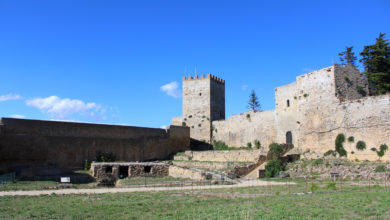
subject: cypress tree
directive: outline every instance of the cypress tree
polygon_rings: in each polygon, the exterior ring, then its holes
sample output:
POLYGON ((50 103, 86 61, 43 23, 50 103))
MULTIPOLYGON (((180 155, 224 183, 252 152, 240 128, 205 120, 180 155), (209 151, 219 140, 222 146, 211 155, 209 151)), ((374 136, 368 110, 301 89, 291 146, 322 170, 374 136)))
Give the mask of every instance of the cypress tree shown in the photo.
POLYGON ((349 47, 346 47, 346 50, 338 54, 340 56, 340 60, 342 65, 351 65, 355 67, 356 68, 356 63, 357 58, 352 50, 353 50, 353 46, 349 47))
POLYGON ((383 94, 390 91, 390 44, 387 39, 384 38, 386 34, 384 33, 380 33, 378 38, 376 38, 376 43, 372 45, 365 46, 363 51, 360 54, 362 57, 361 61, 364 65, 365 74, 367 75, 369 83, 370 89, 370 94, 375 95, 383 94))
POLYGON ((258 97, 256 95, 254 90, 252 90, 250 95, 248 104, 248 108, 254 111, 262 109, 261 108, 261 106, 258 100, 258 97))

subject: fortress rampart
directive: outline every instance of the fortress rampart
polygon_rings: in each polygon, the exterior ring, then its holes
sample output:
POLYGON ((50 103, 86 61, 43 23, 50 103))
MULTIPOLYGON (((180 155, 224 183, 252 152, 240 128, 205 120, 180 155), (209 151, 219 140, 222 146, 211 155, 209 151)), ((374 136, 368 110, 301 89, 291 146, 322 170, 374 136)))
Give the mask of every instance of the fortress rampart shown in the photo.
MULTIPOLYGON (((341 132, 347 137, 354 137, 354 142, 345 142, 343 147, 347 150, 349 159, 370 160, 378 159, 376 152, 369 150, 373 147, 379 148, 382 143, 390 146, 390 94, 378 96, 368 96, 368 86, 367 79, 357 70, 350 66, 333 65, 333 66, 314 71, 297 77, 295 82, 275 89, 275 110, 260 112, 248 112, 232 116, 225 120, 212 122, 213 132, 213 140, 223 141, 230 146, 238 147, 245 146, 249 142, 253 144, 253 140, 259 140, 264 148, 273 142, 282 143, 291 142, 300 152, 310 152, 312 156, 322 156, 324 152, 335 149, 335 138, 341 132), (363 151, 358 151, 355 144, 359 141, 364 141, 368 147, 363 151)), ((390 153, 386 153, 383 159, 390 160, 390 153)))
POLYGON ((18 172, 28 168, 32 168, 36 167, 31 175, 41 174, 46 175, 50 174, 47 167, 52 167, 53 169, 66 170, 78 169, 82 168, 86 160, 90 162, 95 160, 97 152, 112 153, 118 161, 144 161, 168 159, 172 154, 189 149, 190 141, 189 136, 190 132, 188 127, 170 126, 167 130, 163 129, 110 125, 81 123, 48 121, 2 118, 0 124, 1 131, 0 136, 0 173, 14 170, 18 172))

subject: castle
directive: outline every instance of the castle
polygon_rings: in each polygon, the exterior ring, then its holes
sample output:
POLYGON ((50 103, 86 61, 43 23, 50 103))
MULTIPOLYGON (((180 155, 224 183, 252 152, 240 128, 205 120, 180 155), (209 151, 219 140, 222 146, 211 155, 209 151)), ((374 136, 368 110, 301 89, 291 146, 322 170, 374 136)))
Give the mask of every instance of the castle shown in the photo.
MULTIPOLYGON (((312 156, 322 156, 326 151, 335 149, 335 139, 338 134, 343 133, 347 139, 344 144, 349 159, 370 160, 378 159, 376 152, 369 150, 374 147, 378 149, 381 144, 390 145, 390 95, 368 96, 368 79, 352 66, 333 65, 329 67, 296 77, 296 82, 275 89, 276 109, 268 111, 251 111, 225 119, 225 81, 212 75, 183 78, 183 116, 172 118, 172 125, 182 125, 190 127, 190 137, 203 142, 221 141, 230 146, 239 147, 252 143, 256 140, 260 141, 263 147, 267 147, 271 142, 284 143, 292 143, 300 153, 310 152, 312 156), (356 144, 359 140, 366 143, 366 149, 362 151, 356 150, 356 144)), ((390 161, 390 156, 386 154, 382 159, 390 161)))
MULTIPOLYGON (((146 128, 127 126, 34 120, 4 118, 0 118, 0 173, 15 171, 21 176, 47 175, 65 170, 73 170, 82 168, 85 161, 95 160, 98 152, 109 152, 115 155, 118 161, 146 161, 170 159, 177 152, 194 149, 190 138, 201 143, 210 143, 214 141, 220 141, 237 148, 259 140, 263 149, 273 142, 294 144, 294 150, 312 157, 320 157, 327 151, 335 149, 335 139, 338 134, 344 134, 346 138, 344 145, 348 159, 371 160, 378 160, 377 154, 370 148, 378 148, 383 144, 390 145, 390 94, 378 96, 368 96, 369 91, 367 79, 355 67, 335 65, 296 77, 296 82, 275 89, 276 109, 268 111, 251 111, 225 118, 225 81, 212 75, 183 78, 183 116, 172 119, 172 126, 166 129, 146 128), (365 150, 358 150, 355 145, 360 141, 366 144, 365 150)), ((390 160, 390 153, 386 153, 382 160, 390 160)))

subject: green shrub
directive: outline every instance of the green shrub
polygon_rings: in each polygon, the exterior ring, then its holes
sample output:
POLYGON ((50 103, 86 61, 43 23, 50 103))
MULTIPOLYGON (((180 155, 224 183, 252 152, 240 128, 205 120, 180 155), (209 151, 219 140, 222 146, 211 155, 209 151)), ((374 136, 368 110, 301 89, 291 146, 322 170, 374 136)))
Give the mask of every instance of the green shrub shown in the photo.
POLYGON ((274 160, 280 158, 283 154, 284 151, 282 146, 276 143, 273 143, 269 145, 269 152, 268 154, 269 158, 267 159, 274 160))
POLYGON ((351 150, 351 154, 354 154, 356 152, 352 151, 351 150))
POLYGON ((376 151, 378 150, 374 147, 370 149, 372 150, 371 151, 377 152, 376 151))
POLYGON ((317 184, 313 183, 312 183, 310 187, 310 191, 313 191, 311 192, 318 190, 319 188, 317 184))
POLYGON ((260 149, 261 145, 260 141, 256 139, 253 141, 253 142, 256 149, 260 149))
POLYGON ((87 159, 86 161, 85 159, 84 166, 84 170, 89 170, 90 168, 90 164, 87 159))
POLYGON ((218 141, 214 140, 213 143, 213 150, 229 150, 230 147, 223 142, 222 141, 218 141))
POLYGON ((116 159, 115 155, 111 152, 107 152, 97 151, 96 154, 96 159, 95 157, 96 162, 114 162, 116 159))
POLYGON ((322 164, 323 164, 323 159, 316 159, 313 161, 313 165, 318 166, 322 164))
POLYGON ((352 136, 348 137, 348 142, 354 142, 354 138, 355 137, 352 136))
POLYGON ((337 135, 335 142, 335 150, 339 155, 340 157, 347 156, 347 153, 343 146, 343 144, 345 141, 345 135, 341 133, 337 135))
POLYGON ((337 189, 336 184, 335 182, 330 182, 323 188, 330 190, 336 190, 337 189))
POLYGON ((281 161, 278 159, 274 159, 276 160, 269 160, 266 165, 265 168, 265 176, 269 178, 272 177, 274 177, 278 175, 281 170, 282 172, 285 168, 281 161))
POLYGON ((366 143, 363 141, 358 141, 356 145, 356 149, 360 151, 362 151, 366 149, 366 143))
POLYGON ((182 126, 186 126, 186 122, 182 122, 182 126))
POLYGON ((306 92, 304 95, 305 98, 309 96, 306 92))
POLYGON ((328 151, 324 153, 324 155, 325 157, 330 155, 335 156, 336 156, 336 152, 333 150, 328 150, 328 151))
POLYGON ((386 172, 387 170, 387 169, 384 165, 380 165, 376 167, 375 172, 386 172))
POLYGON ((388 150, 388 146, 386 144, 382 144, 381 146, 380 144, 380 151, 386 152, 388 150))
POLYGON ((252 148, 252 143, 250 142, 247 143, 247 148, 252 148))

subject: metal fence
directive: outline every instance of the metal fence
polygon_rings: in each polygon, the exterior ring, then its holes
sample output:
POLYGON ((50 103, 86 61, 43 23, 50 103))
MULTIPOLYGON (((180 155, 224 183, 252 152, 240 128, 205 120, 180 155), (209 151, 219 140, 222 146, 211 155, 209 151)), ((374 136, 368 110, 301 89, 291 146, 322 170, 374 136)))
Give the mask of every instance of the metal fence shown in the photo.
POLYGON ((15 172, 11 172, 13 173, 9 173, 0 175, 0 184, 6 184, 11 182, 15 182, 15 172))

